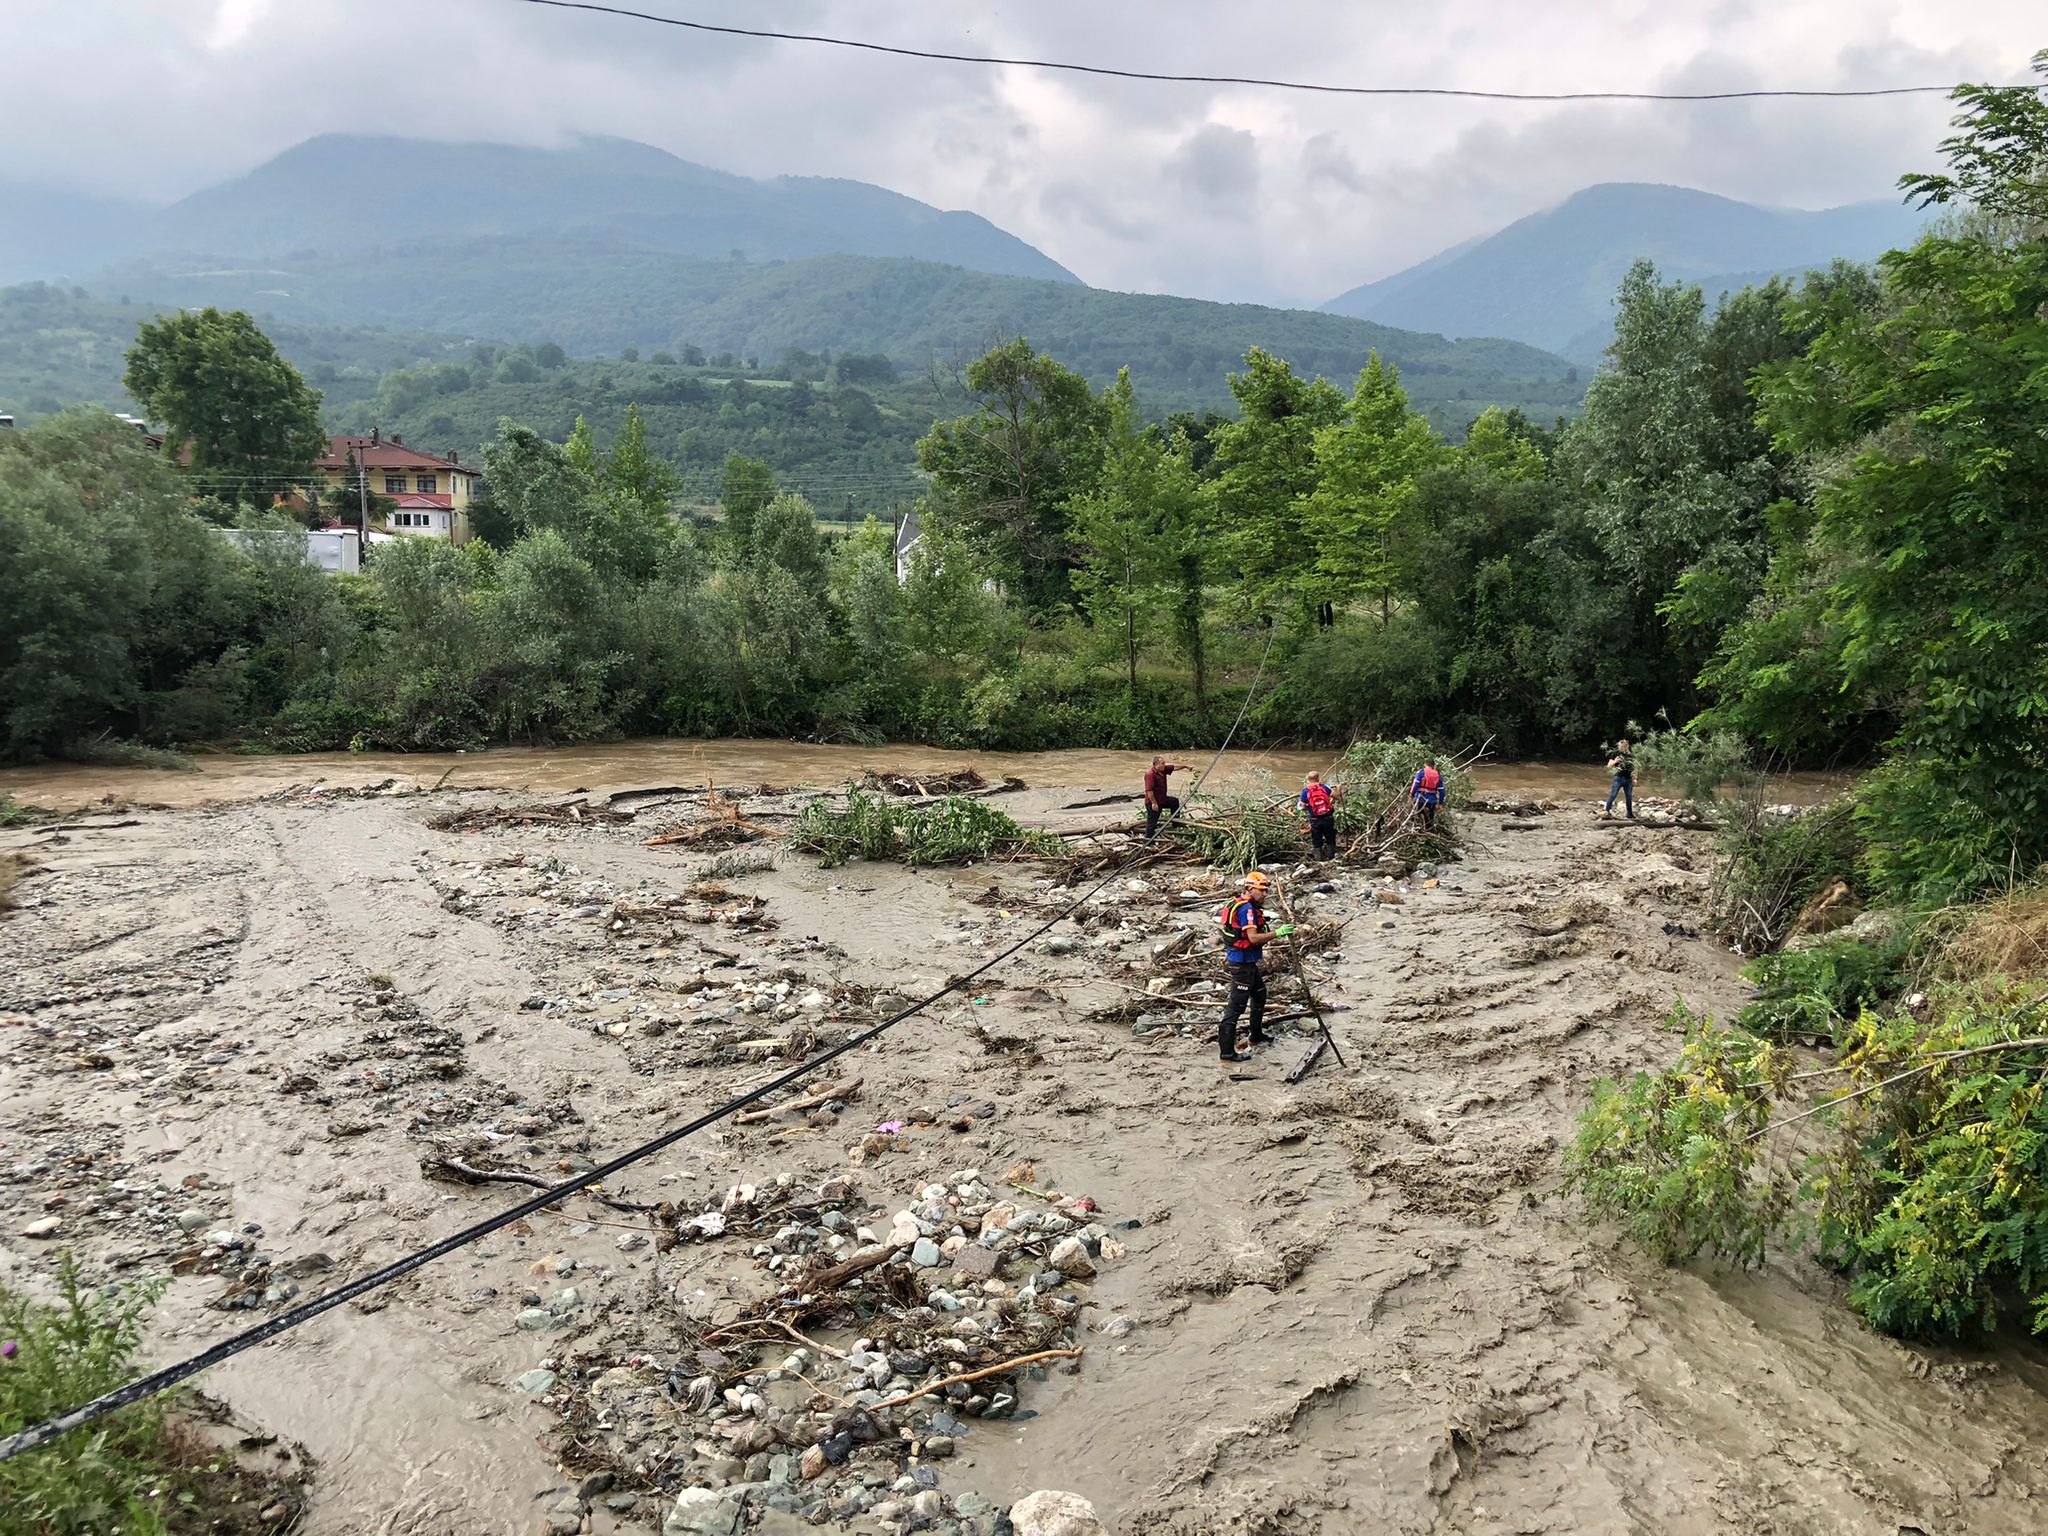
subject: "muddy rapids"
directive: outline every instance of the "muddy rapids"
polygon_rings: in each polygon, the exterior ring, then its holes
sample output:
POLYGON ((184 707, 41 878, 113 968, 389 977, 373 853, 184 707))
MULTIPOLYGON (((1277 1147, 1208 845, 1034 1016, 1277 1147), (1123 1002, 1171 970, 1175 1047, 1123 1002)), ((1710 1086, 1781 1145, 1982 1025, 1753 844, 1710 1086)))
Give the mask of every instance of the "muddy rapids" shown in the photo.
MULTIPOLYGON (((2028 1342, 1977 1352, 1906 1346, 1871 1333, 1844 1306, 1838 1280, 1795 1256, 1750 1273, 1649 1266, 1554 1196, 1560 1150, 1594 1079, 1668 1064, 1673 1000, 1723 1015, 1745 996, 1736 960, 1700 932, 1710 849, 1698 832, 1603 827, 1576 801, 1537 816, 1461 815, 1462 858, 1399 878, 1356 866, 1278 873, 1304 924, 1342 925, 1309 960, 1341 1051, 1289 1086, 1314 1026, 1298 1019, 1249 1064, 1217 1062, 1213 879, 1197 865, 1147 867, 990 975, 787 1094, 797 1105, 717 1129, 231 1362, 200 1385, 312 1474, 290 1528, 316 1536, 742 1529, 996 1532, 1010 1503, 1038 1488, 1081 1493, 1115 1533, 2022 1533, 2048 1527, 2048 1366, 2028 1342), (901 1251, 807 1304, 804 1277, 881 1246, 901 1251), (1028 1351, 1048 1358, 882 1409, 875 1404, 1028 1351)), ((171 1361, 532 1193, 734 1095, 979 962, 1068 899, 1031 860, 931 871, 859 862, 828 870, 765 839, 728 849, 644 842, 700 819, 703 793, 578 776, 577 812, 507 819, 534 797, 502 790, 285 788, 190 809, 109 809, 0 834, 28 863, 0 925, 0 1278, 39 1292, 69 1249, 94 1279, 175 1273, 151 1335, 152 1359, 171 1361)), ((994 801, 1029 826, 1128 823, 1131 777, 1012 761, 1032 787, 994 801)), ((803 794, 737 795, 746 819, 775 828, 803 794)), ((1300 991, 1276 966, 1275 1012, 1300 991)))

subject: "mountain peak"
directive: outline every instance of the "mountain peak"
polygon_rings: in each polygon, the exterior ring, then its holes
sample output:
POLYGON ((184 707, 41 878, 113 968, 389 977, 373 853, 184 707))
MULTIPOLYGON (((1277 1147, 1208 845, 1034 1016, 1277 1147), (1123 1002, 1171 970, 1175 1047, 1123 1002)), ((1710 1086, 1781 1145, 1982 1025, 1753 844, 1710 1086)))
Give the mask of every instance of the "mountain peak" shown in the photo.
POLYGON ((1840 257, 1863 261, 1916 237, 1925 216, 1894 204, 1862 203, 1816 211, 1760 206, 1696 189, 1655 183, 1604 183, 1587 187, 1495 233, 1343 294, 1321 307, 1332 312, 1453 336, 1501 336, 1551 350, 1583 362, 1596 360, 1611 333, 1613 296, 1625 271, 1639 257, 1655 261, 1662 276, 1699 282, 1711 295, 1778 273, 1798 273, 1840 257))
POLYGON ((190 195, 149 222, 141 239, 103 259, 150 252, 265 259, 308 248, 329 252, 485 238, 563 239, 686 255, 782 260, 832 253, 921 257, 997 274, 1080 281, 1050 257, 977 215, 944 211, 887 189, 846 179, 790 177, 761 181, 695 164, 657 147, 625 139, 581 135, 549 146, 417 139, 375 134, 331 133, 309 137, 239 177, 190 195), (394 187, 437 193, 431 214, 402 197, 384 197, 394 187))

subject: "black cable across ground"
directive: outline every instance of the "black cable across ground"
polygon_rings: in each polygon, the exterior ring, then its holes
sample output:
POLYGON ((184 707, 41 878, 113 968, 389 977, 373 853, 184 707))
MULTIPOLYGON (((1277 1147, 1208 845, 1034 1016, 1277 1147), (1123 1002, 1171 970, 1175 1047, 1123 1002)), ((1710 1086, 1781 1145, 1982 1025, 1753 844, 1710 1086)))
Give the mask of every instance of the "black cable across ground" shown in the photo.
MULTIPOLYGON (((968 972, 844 1042, 700 1116, 591 1169, 349 1283, 221 1341, 194 1356, 151 1373, 62 1414, 0 1440, 0 1461, 5 1461, 165 1390, 511 1224, 553 1205, 799 1081, 971 983, 1055 927, 1108 885, 1154 838, 1149 832, 1124 859, 1114 861, 1100 880, 1036 928, 968 972)), ((1189 792, 1192 798, 1223 758, 1255 695, 1275 639, 1270 633, 1255 676, 1221 746, 1189 792)))

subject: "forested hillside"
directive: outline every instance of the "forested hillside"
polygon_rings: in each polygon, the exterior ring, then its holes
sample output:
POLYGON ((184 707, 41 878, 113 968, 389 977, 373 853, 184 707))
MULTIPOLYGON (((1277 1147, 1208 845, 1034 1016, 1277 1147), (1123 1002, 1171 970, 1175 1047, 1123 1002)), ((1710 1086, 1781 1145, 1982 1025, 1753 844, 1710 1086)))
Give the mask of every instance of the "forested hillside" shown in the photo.
MULTIPOLYGON (((134 344, 137 326, 165 308, 126 297, 102 298, 77 288, 37 282, 0 289, 0 411, 25 419, 54 413, 76 403, 132 412, 135 405, 121 385, 124 353, 134 344)), ((385 371, 417 363, 467 356, 470 347, 465 340, 431 333, 371 327, 303 326, 278 322, 267 329, 293 364, 330 393, 329 406, 374 393, 377 380, 385 371)))
POLYGON ((1279 349, 1335 379, 1355 374, 1373 348, 1400 365, 1433 421, 1454 430, 1490 403, 1518 407, 1547 420, 1574 407, 1584 389, 1580 368, 1517 342, 1458 341, 1320 313, 1095 290, 1071 284, 1001 277, 925 262, 842 256, 769 264, 695 260, 660 252, 546 242, 480 241, 460 245, 294 257, 258 268, 185 272, 133 266, 95 284, 95 290, 149 294, 165 303, 247 308, 271 325, 380 324, 486 339, 551 340, 578 355, 699 348, 771 359, 786 350, 885 353, 907 372, 956 369, 1001 336, 1019 334, 1069 360, 1101 385, 1127 364, 1142 381, 1148 401, 1167 408, 1226 407, 1222 377, 1255 344, 1279 349))

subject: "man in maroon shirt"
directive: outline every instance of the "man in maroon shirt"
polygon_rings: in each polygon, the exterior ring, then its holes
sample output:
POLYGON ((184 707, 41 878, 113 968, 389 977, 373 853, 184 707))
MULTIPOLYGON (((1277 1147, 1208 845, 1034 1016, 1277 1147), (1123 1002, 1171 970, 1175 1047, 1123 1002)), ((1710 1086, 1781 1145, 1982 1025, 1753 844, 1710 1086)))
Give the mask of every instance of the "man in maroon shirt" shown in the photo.
POLYGON ((1143 779, 1146 816, 1146 833, 1148 840, 1155 834, 1162 813, 1177 814, 1181 805, 1180 800, 1168 793, 1169 775, 1176 771, 1185 771, 1188 766, 1168 763, 1162 756, 1155 756, 1143 779))

